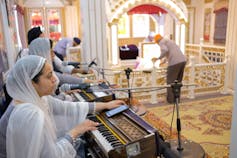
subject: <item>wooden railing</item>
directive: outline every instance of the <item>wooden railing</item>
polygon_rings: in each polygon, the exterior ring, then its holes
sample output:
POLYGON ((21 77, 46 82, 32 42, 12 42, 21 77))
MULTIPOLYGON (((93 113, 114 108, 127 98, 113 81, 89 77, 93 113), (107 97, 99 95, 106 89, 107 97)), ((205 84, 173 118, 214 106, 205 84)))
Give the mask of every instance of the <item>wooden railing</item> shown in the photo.
MULTIPOLYGON (((181 90, 183 96, 190 98, 195 98, 196 95, 201 94, 217 92, 223 93, 227 93, 226 83, 226 65, 227 61, 225 58, 225 49, 222 47, 213 47, 193 45, 188 44, 186 53, 188 60, 185 70, 183 81, 183 85, 196 85, 194 86, 183 86, 181 90), (207 50, 211 54, 206 54, 207 50), (196 59, 202 59, 197 61, 196 59)), ((130 75, 130 87, 139 89, 133 91, 133 97, 134 97, 141 101, 145 101, 155 103, 159 100, 166 95, 166 89, 164 88, 166 85, 166 68, 155 68, 150 71, 137 70, 133 70, 130 75), (157 89, 153 91, 145 89, 145 87, 152 87, 157 89), (141 87, 144 87, 143 92, 141 87)), ((117 70, 105 72, 106 79, 111 83, 119 84, 121 88, 127 88, 127 78, 124 70, 117 70)), ((128 94, 125 91, 124 95, 128 94)))
POLYGON ((225 59, 225 47, 221 46, 205 45, 201 43, 200 45, 194 44, 186 44, 185 53, 188 58, 191 56, 193 56, 197 57, 198 61, 198 63, 204 63, 219 62, 223 62, 225 59))

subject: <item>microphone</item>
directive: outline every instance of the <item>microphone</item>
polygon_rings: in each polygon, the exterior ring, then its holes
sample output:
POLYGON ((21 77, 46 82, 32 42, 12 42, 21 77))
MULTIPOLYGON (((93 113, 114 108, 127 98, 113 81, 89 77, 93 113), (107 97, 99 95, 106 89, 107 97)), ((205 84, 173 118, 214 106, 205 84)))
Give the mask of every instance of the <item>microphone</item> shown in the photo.
POLYGON ((96 58, 94 58, 88 66, 89 67, 93 66, 93 65, 97 66, 97 63, 95 63, 96 58))
POLYGON ((90 84, 86 83, 82 83, 80 84, 63 84, 59 87, 59 91, 62 92, 67 92, 71 90, 79 89, 84 90, 89 88, 90 86, 90 84))
POLYGON ((75 67, 77 67, 82 64, 79 62, 65 61, 64 62, 63 60, 62 65, 67 66, 67 65, 71 65, 75 67))

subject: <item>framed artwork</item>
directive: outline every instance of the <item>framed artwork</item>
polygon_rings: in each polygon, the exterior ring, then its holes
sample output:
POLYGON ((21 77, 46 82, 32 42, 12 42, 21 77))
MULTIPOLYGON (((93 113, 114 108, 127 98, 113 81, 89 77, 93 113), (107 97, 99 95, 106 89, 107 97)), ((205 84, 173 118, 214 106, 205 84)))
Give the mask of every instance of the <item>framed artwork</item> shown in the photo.
POLYGON ((203 39, 204 37, 204 41, 209 41, 210 40, 210 36, 211 22, 211 8, 206 8, 204 14, 204 35, 203 39))

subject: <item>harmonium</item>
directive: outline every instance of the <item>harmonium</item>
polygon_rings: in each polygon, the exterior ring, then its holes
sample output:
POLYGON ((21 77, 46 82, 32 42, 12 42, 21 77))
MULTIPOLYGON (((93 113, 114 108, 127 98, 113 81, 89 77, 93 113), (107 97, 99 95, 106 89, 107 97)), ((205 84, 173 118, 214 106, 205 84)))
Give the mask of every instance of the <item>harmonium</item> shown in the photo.
MULTIPOLYGON (((109 118, 106 114, 106 110, 95 115, 89 115, 87 118, 100 123, 97 130, 85 133, 85 139, 87 147, 87 151, 88 157, 93 158, 155 158, 159 155, 159 151, 158 144, 159 138, 157 130, 145 121, 132 110, 130 108, 113 116, 109 118)), ((110 101, 115 99, 114 94, 110 91, 103 91, 109 88, 106 84, 103 83, 98 85, 90 87, 80 92, 74 92, 73 94, 78 101, 88 101, 86 102, 95 101, 100 101, 105 102, 110 101)))
POLYGON ((157 136, 158 134, 156 129, 155 129, 129 108, 126 110, 111 117, 107 117, 107 115, 103 112, 93 115, 87 117, 92 120, 100 123, 97 130, 92 131, 85 133, 85 139, 88 146, 88 154, 93 158, 157 158, 158 154, 158 143, 157 136))
POLYGON ((91 86, 83 89, 82 88, 80 92, 73 92, 72 94, 75 99, 73 100, 84 102, 106 102, 111 101, 115 99, 115 97, 114 93, 111 92, 113 91, 106 91, 106 89, 109 89, 109 86, 104 83, 99 83, 101 84, 91 86))

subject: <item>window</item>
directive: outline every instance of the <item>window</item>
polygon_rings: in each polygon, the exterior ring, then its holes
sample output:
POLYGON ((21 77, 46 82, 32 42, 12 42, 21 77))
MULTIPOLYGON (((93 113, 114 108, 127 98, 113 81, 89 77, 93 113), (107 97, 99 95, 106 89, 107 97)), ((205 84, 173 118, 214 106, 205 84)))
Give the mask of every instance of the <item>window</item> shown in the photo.
POLYGON ((45 36, 49 36, 52 40, 57 41, 62 37, 62 27, 61 10, 58 8, 45 8, 47 9, 41 8, 30 8, 28 9, 29 19, 29 28, 34 28, 32 27, 40 26, 41 28, 44 32, 45 36))
POLYGON ((47 11, 47 15, 48 19, 47 19, 49 30, 49 32, 50 38, 56 41, 58 41, 61 37, 61 27, 60 14, 60 10, 58 9, 48 9, 47 11))
POLYGON ((130 25, 129 20, 129 16, 126 14, 125 14, 119 19, 118 28, 118 38, 129 38, 130 36, 130 28, 129 30, 130 26, 129 28, 130 25))
POLYGON ((41 9, 32 9, 30 12, 30 18, 31 16, 30 23, 30 28, 37 27, 38 26, 42 27, 44 25, 43 20, 43 14, 41 9))
POLYGON ((216 15, 215 21, 215 25, 214 40, 215 43, 223 43, 224 45, 226 38, 226 32, 227 24, 228 10, 224 8, 222 9, 221 9, 217 11, 215 11, 216 15))

